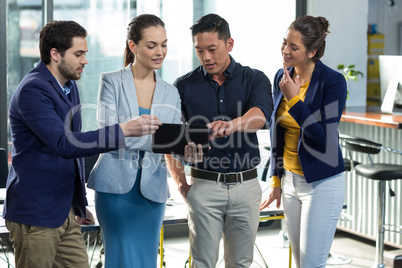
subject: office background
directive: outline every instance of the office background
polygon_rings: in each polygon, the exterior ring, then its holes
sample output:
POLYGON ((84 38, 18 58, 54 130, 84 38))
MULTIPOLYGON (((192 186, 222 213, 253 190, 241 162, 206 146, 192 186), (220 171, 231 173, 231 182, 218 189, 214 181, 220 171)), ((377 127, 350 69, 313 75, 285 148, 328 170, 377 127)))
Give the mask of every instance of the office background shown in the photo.
MULTIPOLYGON (((363 72, 365 77, 356 82, 348 81, 349 96, 346 108, 363 107, 367 105, 368 73, 368 60, 373 56, 368 54, 368 25, 376 25, 376 30, 384 35, 384 43, 383 54, 402 55, 402 0, 224 0, 30 0, 0 0, 0 147, 10 150, 10 137, 8 121, 8 102, 21 79, 34 65, 39 59, 38 40, 40 29, 47 20, 76 20, 88 30, 89 64, 85 67, 82 78, 78 81, 83 108, 83 124, 84 130, 96 129, 96 105, 100 73, 122 68, 126 28, 132 17, 144 13, 152 13, 161 17, 166 24, 168 43, 168 53, 162 68, 158 73, 171 84, 175 78, 189 71, 200 64, 195 56, 189 28, 193 22, 203 15, 212 12, 220 14, 229 22, 235 43, 232 55, 239 63, 263 70, 272 81, 276 70, 282 67, 280 48, 286 29, 296 17, 306 14, 325 17, 329 20, 331 27, 323 62, 336 70, 338 63, 355 65, 357 69, 363 72)), ((400 129, 394 129, 355 125, 342 122, 339 131, 383 142, 387 145, 400 150, 400 129)), ((375 232, 373 220, 357 220, 353 222, 340 223, 348 229, 366 235, 371 235, 375 232)), ((350 187, 350 197, 347 201, 350 208, 360 208, 360 202, 356 196, 356 192, 366 192, 369 196, 374 187, 362 180, 361 184, 356 184, 355 188, 350 187)), ((392 222, 402 222, 402 215, 399 208, 401 195, 396 199, 388 203, 392 205, 392 222)), ((373 197, 370 201, 364 200, 368 207, 356 212, 355 219, 366 219, 358 215, 372 219, 373 197)), ((402 234, 386 238, 391 242, 400 245, 402 240, 402 234)), ((385 162, 401 162, 400 158, 384 156, 385 162)), ((262 143, 263 147, 268 138, 267 134, 261 131, 262 143)), ((393 189, 402 189, 402 183, 393 183, 393 189)), ((348 181, 355 183, 361 181, 348 177, 348 181)), ((268 153, 264 152, 263 165, 267 159, 268 153)))
MULTIPOLYGON (((326 16, 331 25, 331 32, 327 40, 327 49, 322 61, 334 69, 340 63, 354 65, 365 74, 367 69, 367 24, 376 24, 378 32, 384 33, 386 37, 385 48, 386 54, 399 54, 401 45, 401 26, 402 0, 283 0, 279 1, 271 0, 133 0, 0 0, 0 86, 0 147, 9 150, 10 136, 7 116, 9 99, 24 75, 32 68, 39 58, 38 39, 40 29, 47 20, 76 20, 88 30, 89 62, 84 71, 83 77, 78 81, 83 108, 83 122, 84 130, 96 129, 96 105, 99 77, 100 73, 122 68, 126 29, 131 18, 142 13, 152 13, 161 17, 166 24, 168 43, 168 53, 160 73, 165 80, 171 83, 178 77, 198 65, 198 60, 195 56, 189 28, 195 20, 205 14, 212 12, 220 14, 229 22, 235 43, 232 55, 237 61, 261 70, 272 80, 277 69, 281 67, 280 45, 287 27, 294 18, 306 14, 326 16)), ((348 107, 366 105, 367 79, 362 79, 355 83, 348 83, 349 92, 348 107)))
POLYGON ((198 60, 195 56, 189 27, 202 15, 212 12, 220 14, 229 22, 235 45, 232 55, 239 62, 262 70, 272 79, 276 70, 281 67, 280 48, 283 36, 289 23, 296 17, 296 5, 300 16, 305 13, 306 2, 290 0, 276 1, 254 0, 245 5, 244 1, 210 0, 75 0, 68 1, 59 0, 1 0, 0 13, 0 89, 0 146, 9 151, 11 138, 8 123, 7 109, 10 98, 24 75, 32 69, 39 59, 39 32, 46 22, 52 20, 75 20, 88 30, 88 51, 87 56, 89 63, 85 68, 82 78, 78 81, 83 111, 83 131, 97 129, 96 116, 96 106, 100 73, 119 69, 123 67, 123 54, 125 46, 127 25, 134 16, 144 13, 154 13, 165 21, 168 40, 168 53, 162 68, 159 72, 163 79, 171 83, 179 76, 198 66, 198 60))

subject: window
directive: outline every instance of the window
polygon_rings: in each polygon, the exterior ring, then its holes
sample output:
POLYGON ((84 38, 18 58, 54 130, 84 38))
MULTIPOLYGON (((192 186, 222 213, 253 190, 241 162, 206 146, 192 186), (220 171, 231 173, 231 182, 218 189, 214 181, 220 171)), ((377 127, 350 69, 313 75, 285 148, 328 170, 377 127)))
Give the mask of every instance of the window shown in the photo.
MULTIPOLYGON (((201 16, 213 12, 219 14, 228 21, 235 44, 232 54, 236 61, 265 72, 272 82, 275 73, 282 65, 280 49, 282 38, 290 22, 294 20, 296 12, 296 0, 273 1, 259 0, 192 0, 95 0, 91 1, 81 0, 53 0, 53 5, 49 5, 53 12, 53 20, 75 20, 88 30, 88 57, 89 63, 86 67, 82 78, 78 81, 83 111, 83 131, 97 129, 96 114, 96 107, 100 73, 123 68, 123 55, 126 37, 126 27, 133 16, 144 13, 152 13, 161 17, 165 21, 168 40, 168 53, 162 68, 159 72, 163 79, 171 83, 179 76, 184 74, 200 64, 195 55, 189 27, 201 16)), ((14 91, 25 74, 32 69, 39 59, 39 32, 43 25, 42 16, 45 11, 41 0, 6 0, 6 18, 0 18, 1 23, 6 22, 7 35, 1 35, 2 41, 6 37, 7 51, 7 61, 6 74, 2 76, 7 78, 6 89, 0 89, 7 92, 7 106, 14 91)), ((12 139, 7 132, 8 142, 12 139)))

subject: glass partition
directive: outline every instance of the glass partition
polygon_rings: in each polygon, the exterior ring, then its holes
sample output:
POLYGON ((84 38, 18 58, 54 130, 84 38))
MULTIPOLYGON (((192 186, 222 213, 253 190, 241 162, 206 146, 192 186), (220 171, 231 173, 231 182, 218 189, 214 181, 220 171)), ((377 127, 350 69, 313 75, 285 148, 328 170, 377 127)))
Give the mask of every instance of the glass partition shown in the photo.
MULTIPOLYGON (((39 33, 42 26, 42 9, 40 0, 18 0, 16 1, 7 1, 7 5, 6 12, 7 16, 3 18, 6 23, 6 36, 1 36, 1 38, 6 38, 6 85, 7 106, 8 108, 9 101, 13 93, 24 75, 31 70, 39 59, 39 33)), ((8 144, 7 148, 9 155, 11 151, 11 136, 9 132, 8 119, 7 115, 7 136, 8 144)), ((8 160, 11 160, 10 155, 8 160)), ((2 124, 6 122, 0 122, 2 124)))
POLYGON ((87 39, 88 45, 88 51, 87 55, 88 63, 85 67, 82 77, 77 82, 80 93, 82 108, 83 131, 92 130, 97 129, 96 112, 100 73, 121 69, 124 63, 123 54, 125 48, 126 32, 127 26, 130 20, 130 16, 136 16, 136 1, 120 0, 110 1, 106 0, 96 1, 77 0, 71 1, 55 0, 53 16, 55 20, 74 20, 87 29, 88 35, 87 39))
MULTIPOLYGON (((199 62, 195 55, 189 27, 202 15, 213 12, 219 14, 229 22, 233 39, 235 43, 232 55, 241 64, 262 70, 272 81, 275 73, 282 65, 280 49, 283 37, 288 26, 295 17, 296 11, 296 0, 273 1, 259 0, 149 0, 72 0, 68 1, 60 0, 53 0, 53 5, 49 5, 53 10, 53 20, 75 20, 86 28, 88 32, 88 45, 89 51, 87 55, 89 62, 84 71, 82 78, 78 81, 83 111, 83 131, 97 129, 96 116, 96 106, 100 73, 119 69, 123 67, 123 54, 125 46, 127 24, 137 14, 152 13, 161 17, 165 21, 168 40, 168 53, 162 68, 159 72, 163 79, 171 83, 178 77, 198 66, 199 62)), ((7 35, 0 37, 7 40, 6 68, 7 86, 7 106, 14 91, 24 75, 31 70, 39 59, 38 39, 40 30, 44 24, 42 20, 42 14, 46 11, 42 5, 42 0, 6 0, 7 14, 7 21, 1 17, 2 22, 6 21, 7 35)))

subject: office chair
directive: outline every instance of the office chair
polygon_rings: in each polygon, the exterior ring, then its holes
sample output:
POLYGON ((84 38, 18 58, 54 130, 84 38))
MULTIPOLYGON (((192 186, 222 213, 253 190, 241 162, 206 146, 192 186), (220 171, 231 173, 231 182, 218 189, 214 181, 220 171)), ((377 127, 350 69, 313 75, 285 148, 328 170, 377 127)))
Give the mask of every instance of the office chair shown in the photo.
MULTIPOLYGON (((352 153, 352 151, 348 150, 347 151, 347 157, 344 157, 345 171, 353 171, 356 165, 360 164, 359 163, 358 161, 353 160, 352 153)), ((339 142, 341 147, 344 148, 346 147, 346 143, 345 145, 346 140, 355 139, 355 137, 353 136, 348 135, 344 134, 339 134, 339 142)))
MULTIPOLYGON (((391 148, 383 147, 382 144, 368 140, 356 137, 348 136, 345 140, 345 146, 346 150, 367 154, 370 162, 369 164, 358 164, 355 168, 356 174, 361 176, 378 182, 378 199, 377 218, 376 251, 375 262, 372 267, 383 268, 385 267, 383 260, 384 260, 384 232, 389 224, 384 224, 385 218, 385 208, 386 202, 385 196, 386 182, 391 180, 402 179, 402 165, 383 163, 374 163, 372 159, 371 155, 377 154, 383 151, 391 152, 402 155, 402 152, 391 148)), ((391 189, 390 191, 391 195, 395 195, 391 189)))

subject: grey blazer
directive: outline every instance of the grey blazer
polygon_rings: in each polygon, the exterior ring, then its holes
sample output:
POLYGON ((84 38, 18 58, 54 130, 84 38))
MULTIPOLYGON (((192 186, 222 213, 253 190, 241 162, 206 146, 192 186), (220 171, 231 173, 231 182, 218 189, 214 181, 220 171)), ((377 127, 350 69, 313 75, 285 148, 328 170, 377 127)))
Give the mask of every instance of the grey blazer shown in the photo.
MULTIPOLYGON (((142 163, 141 185, 140 188, 143 196, 152 201, 162 203, 166 201, 169 195, 169 191, 167 181, 167 173, 164 155, 152 153, 151 148, 151 135, 147 135, 140 137, 126 138, 126 147, 120 150, 101 154, 90 174, 87 186, 96 191, 117 194, 123 194, 129 192, 132 188, 135 182, 139 165, 139 151, 145 151, 142 163)), ((100 127, 123 122, 139 116, 139 110, 132 72, 131 64, 121 70, 101 74, 99 95, 98 102, 98 123, 100 127)), ((156 80, 156 84, 151 107, 151 114, 156 116, 164 123, 182 123, 181 118, 181 104, 178 90, 173 86, 165 82, 155 72, 156 80)))

